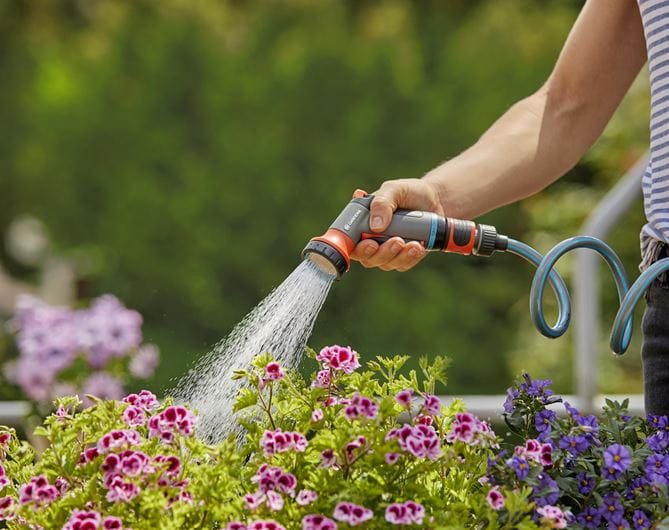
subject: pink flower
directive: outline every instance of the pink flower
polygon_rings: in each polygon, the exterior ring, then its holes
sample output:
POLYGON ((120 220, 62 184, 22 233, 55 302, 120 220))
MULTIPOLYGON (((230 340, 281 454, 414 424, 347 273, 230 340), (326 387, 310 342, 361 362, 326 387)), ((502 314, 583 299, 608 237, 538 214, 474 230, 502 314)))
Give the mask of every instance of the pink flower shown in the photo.
POLYGON ((367 442, 364 436, 358 436, 356 439, 350 442, 345 445, 344 450, 346 457, 347 462, 351 463, 355 460, 357 456, 356 454, 360 448, 364 448, 367 442))
POLYGON ((247 526, 241 522, 237 521, 231 521, 233 522, 229 522, 226 526, 226 530, 247 530, 247 526))
POLYGON ((491 507, 495 510, 499 510, 504 506, 505 502, 505 498, 503 494, 499 490, 498 486, 493 486, 490 490, 486 496, 486 500, 491 507))
POLYGON ((553 465, 552 456, 552 447, 549 443, 545 443, 541 445, 540 456, 540 463, 545 467, 549 467, 553 465))
POLYGON ((344 410, 344 415, 350 420, 362 417, 370 419, 376 418, 380 406, 370 398, 363 396, 356 392, 353 396, 348 406, 344 410))
POLYGON ((322 349, 316 357, 316 360, 321 361, 324 367, 350 374, 361 366, 358 360, 357 352, 348 347, 344 347, 333 345, 322 349))
POLYGON ((4 521, 14 519, 15 515, 13 511, 14 503, 14 499, 10 496, 7 496, 0 498, 0 521, 4 521))
POLYGON ((266 492, 267 504, 270 510, 275 511, 280 511, 284 505, 284 501, 282 496, 278 493, 274 491, 270 490, 266 492))
POLYGON ((545 520, 550 523, 552 528, 566 528, 567 524, 566 518, 564 514, 561 509, 555 506, 549 505, 542 506, 544 507, 537 508, 536 512, 545 520))
POLYGON ((245 505, 248 510, 253 511, 257 510, 264 503, 265 497, 262 492, 257 492, 252 494, 248 494, 244 497, 245 505))
POLYGON ((127 425, 131 427, 142 426, 146 424, 146 417, 145 413, 143 409, 137 406, 128 406, 124 411, 122 416, 124 421, 127 425))
POLYGON ((409 388, 398 392, 395 396, 395 400, 401 405, 405 407, 410 407, 412 397, 414 390, 409 388))
POLYGON ((133 483, 123 481, 120 475, 116 475, 111 480, 108 487, 108 492, 106 496, 107 501, 112 502, 128 502, 135 498, 140 492, 139 487, 133 483))
POLYGON ((471 423, 461 423, 455 422, 452 424, 451 431, 447 435, 447 441, 452 442, 456 441, 460 441, 468 443, 472 440, 474 435, 474 431, 471 423))
POLYGON ((90 511, 75 509, 72 513, 69 519, 62 528, 65 530, 98 530, 101 518, 100 514, 95 511, 90 511))
POLYGON ((251 479, 253 483, 258 483, 260 493, 266 493, 269 491, 276 491, 287 494, 292 497, 294 496, 297 483, 295 476, 290 473, 285 472, 282 468, 276 466, 271 467, 266 464, 262 464, 258 470, 255 476, 251 479))
POLYGON ((102 521, 102 526, 103 530, 122 530, 123 526, 122 525, 122 521, 120 518, 112 516, 106 516, 102 521))
POLYGON ((332 467, 337 463, 337 458, 335 452, 331 449, 327 449, 321 452, 321 463, 319 467, 326 468, 332 467))
POLYGON ((324 416, 323 410, 319 408, 313 410, 311 417, 311 421, 315 423, 316 423, 322 420, 324 416))
POLYGON ((408 501, 404 503, 395 503, 390 505, 386 508, 385 517, 386 521, 395 525, 401 525, 422 524, 425 513, 424 507, 420 504, 413 501, 408 501))
POLYGON ((98 450, 102 453, 105 453, 113 449, 123 448, 138 445, 141 443, 139 431, 131 430, 113 430, 106 434, 98 441, 97 446, 98 450))
POLYGON ((305 516, 302 520, 302 530, 336 530, 337 526, 334 521, 322 515, 318 514, 313 514, 305 516))
POLYGON ((100 453, 96 446, 92 448, 89 448, 80 454, 78 464, 82 464, 87 463, 93 460, 98 457, 100 453))
POLYGON ((432 415, 439 415, 441 412, 441 403, 438 397, 433 395, 426 395, 425 400, 424 407, 427 412, 432 415))
POLYGON ((260 520, 249 523, 248 530, 285 530, 285 527, 275 521, 271 520, 260 520))
POLYGON ((130 394, 123 399, 123 402, 127 403, 131 405, 141 407, 147 410, 151 410, 157 406, 158 402, 156 396, 151 392, 147 390, 143 390, 138 394, 130 394))
POLYGON ((392 524, 397 525, 407 525, 411 524, 411 520, 409 516, 408 511, 404 504, 395 503, 387 506, 385 513, 385 517, 386 521, 392 524))
POLYGON ((157 437, 166 444, 171 444, 174 440, 174 435, 190 436, 193 434, 196 422, 196 416, 184 406, 170 406, 157 415, 152 416, 148 421, 149 433, 149 438, 157 437))
POLYGON ((11 433, 7 431, 4 431, 0 432, 0 447, 5 448, 8 444, 11 439, 11 433))
POLYGON ((289 451, 303 452, 306 448, 308 443, 305 437, 301 434, 297 432, 292 432, 288 431, 284 432, 279 429, 272 431, 265 431, 261 439, 260 444, 265 454, 269 456, 279 453, 289 451))
POLYGON ((265 372, 267 380, 276 381, 283 379, 284 373, 279 363, 275 362, 269 362, 265 367, 265 372))
POLYGON ((331 383, 331 373, 329 369, 324 369, 326 370, 321 370, 317 373, 316 377, 312 383, 312 386, 316 388, 322 388, 326 389, 330 387, 331 383))
POLYGON ((54 483, 54 485, 58 491, 60 495, 61 495, 67 492, 69 488, 69 484, 65 478, 61 477, 57 477, 54 483))
POLYGON ((303 489, 297 495, 296 499, 296 503, 301 506, 306 506, 310 504, 315 501, 318 497, 317 493, 311 490, 303 489))
POLYGON ((390 431, 386 436, 386 440, 397 438, 400 448, 418 458, 427 458, 433 460, 439 458, 442 454, 440 442, 434 427, 420 424, 414 427, 407 425, 398 430, 390 431))
POLYGON ((28 484, 22 485, 19 489, 19 502, 22 504, 34 503, 36 505, 41 506, 49 504, 55 500, 60 496, 59 490, 54 486, 49 484, 48 481, 44 475, 38 475, 40 476, 33 477, 28 484))
POLYGON ((357 526, 373 518, 373 512, 365 507, 351 503, 346 502, 342 502, 337 504, 332 515, 336 520, 347 523, 351 526, 357 526))
POLYGON ((386 452, 384 456, 385 462, 390 465, 391 465, 395 464, 400 457, 401 456, 399 453, 391 452, 386 452))

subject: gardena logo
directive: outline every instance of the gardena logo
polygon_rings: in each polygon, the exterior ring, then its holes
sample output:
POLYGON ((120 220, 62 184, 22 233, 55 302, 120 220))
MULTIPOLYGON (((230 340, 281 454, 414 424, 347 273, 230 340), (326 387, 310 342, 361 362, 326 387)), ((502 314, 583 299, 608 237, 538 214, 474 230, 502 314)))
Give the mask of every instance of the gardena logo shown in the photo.
POLYGON ((357 210, 347 224, 344 225, 345 230, 348 231, 351 229, 352 225, 357 219, 359 216, 361 212, 361 210, 357 210))

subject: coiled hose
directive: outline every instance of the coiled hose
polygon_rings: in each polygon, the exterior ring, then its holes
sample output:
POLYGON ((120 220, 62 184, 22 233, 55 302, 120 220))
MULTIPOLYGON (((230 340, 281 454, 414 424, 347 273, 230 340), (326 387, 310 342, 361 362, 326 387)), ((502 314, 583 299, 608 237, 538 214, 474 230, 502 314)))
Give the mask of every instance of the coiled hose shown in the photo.
POLYGON ((558 243, 544 256, 529 246, 517 240, 509 239, 506 251, 521 257, 537 267, 532 284, 530 299, 530 311, 534 325, 541 334, 549 338, 561 337, 566 331, 571 321, 571 303, 569 293, 563 280, 554 269, 556 262, 565 254, 573 249, 582 248, 594 250, 602 257, 609 267, 616 283, 620 305, 613 324, 610 339, 610 348, 617 355, 623 355, 631 343, 633 320, 633 311, 640 298, 656 277, 669 269, 669 257, 659 260, 642 273, 630 287, 627 275, 621 260, 611 247, 599 239, 588 236, 577 236, 558 243), (552 327, 546 321, 543 305, 543 292, 548 281, 557 297, 559 312, 556 324, 552 327))

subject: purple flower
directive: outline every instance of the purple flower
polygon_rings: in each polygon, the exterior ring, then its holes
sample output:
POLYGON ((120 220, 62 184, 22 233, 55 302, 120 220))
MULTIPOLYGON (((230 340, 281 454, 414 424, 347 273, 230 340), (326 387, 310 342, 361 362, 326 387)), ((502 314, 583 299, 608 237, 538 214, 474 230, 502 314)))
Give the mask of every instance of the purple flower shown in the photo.
POLYGON ((519 391, 512 387, 507 389, 507 396, 503 406, 505 412, 511 414, 514 410, 514 400, 519 397, 519 391))
POLYGON ((296 499, 296 503, 301 506, 306 506, 310 504, 315 501, 318 497, 317 493, 311 490, 303 489, 297 495, 296 499))
POLYGON ((601 515, 599 510, 593 507, 588 507, 576 516, 576 521, 580 524, 587 528, 599 528, 601 520, 601 515))
POLYGON ((539 506, 554 505, 558 500, 560 496, 560 491, 557 482, 550 477, 547 473, 543 472, 538 475, 539 482, 533 489, 533 494, 534 496, 532 500, 539 506))
POLYGON ((658 432, 647 438, 646 442, 649 448, 657 453, 661 453, 666 451, 669 446, 669 438, 662 432, 658 432))
POLYGON ((648 484, 647 480, 641 477, 640 478, 634 479, 628 488, 626 494, 626 498, 631 499, 636 498, 642 495, 648 484))
POLYGON ((591 492, 595 485, 595 477, 584 472, 582 472, 577 474, 577 485, 579 493, 586 495, 591 492))
POLYGON ((529 462, 525 458, 517 456, 515 456, 507 461, 507 465, 512 468, 515 472, 519 480, 522 480, 526 478, 529 472, 530 468, 529 462))
POLYGON ((535 426, 536 430, 540 433, 546 433, 552 431, 552 423, 556 418, 556 413, 551 410, 546 409, 536 414, 535 419, 535 426))
POLYGON ((647 419, 648 423, 654 428, 659 430, 663 430, 669 427, 669 416, 663 416, 648 414, 647 419))
POLYGON ((123 396, 123 388, 120 380, 105 372, 95 372, 87 378, 83 385, 83 393, 93 395, 101 399, 120 400, 123 396))
POLYGON ((600 508, 600 513, 604 519, 610 523, 618 523, 622 521, 624 512, 624 509, 620 501, 620 497, 618 493, 608 493, 602 497, 602 504, 600 508))
POLYGON ((132 376, 139 379, 148 379, 153 375, 159 363, 160 355, 158 348, 152 344, 145 344, 140 347, 135 355, 131 359, 129 363, 128 368, 132 376))
POLYGON ((581 435, 571 436, 566 435, 561 437, 558 444, 560 448, 568 451, 571 455, 576 456, 581 453, 587 450, 590 444, 586 437, 581 435))
POLYGON ((655 481, 658 477, 665 478, 669 472, 669 456, 656 453, 646 458, 645 467, 646 475, 651 481, 655 481))
POLYGON ((651 522, 646 513, 641 510, 635 510, 632 519, 633 524, 635 529, 639 530, 642 529, 646 529, 651 527, 651 522))

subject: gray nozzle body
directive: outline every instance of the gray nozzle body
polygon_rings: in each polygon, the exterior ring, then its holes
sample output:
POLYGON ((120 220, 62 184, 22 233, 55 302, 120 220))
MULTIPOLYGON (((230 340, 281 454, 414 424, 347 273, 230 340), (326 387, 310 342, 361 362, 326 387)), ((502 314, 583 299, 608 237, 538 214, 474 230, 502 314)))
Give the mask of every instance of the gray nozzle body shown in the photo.
POLYGON ((393 215, 390 225, 381 233, 373 233, 369 226, 370 218, 370 206, 374 196, 370 195, 362 198, 356 198, 350 201, 335 220, 330 227, 345 233, 356 245, 363 238, 363 234, 373 235, 375 239, 383 239, 397 236, 409 241, 423 241, 428 249, 435 248, 439 233, 445 234, 446 224, 444 218, 434 213, 421 211, 397 210, 393 215))

